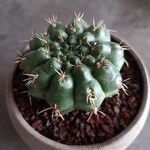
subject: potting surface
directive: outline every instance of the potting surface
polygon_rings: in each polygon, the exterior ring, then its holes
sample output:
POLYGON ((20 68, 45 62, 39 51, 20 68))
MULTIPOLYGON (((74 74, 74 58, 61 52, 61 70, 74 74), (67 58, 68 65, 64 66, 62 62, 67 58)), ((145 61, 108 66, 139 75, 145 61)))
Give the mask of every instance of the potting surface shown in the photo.
MULTIPOLYGON (((121 1, 117 0, 112 1, 106 0, 79 0, 75 1, 59 0, 27 1, 11 0, 2 0, 0 6, 0 19, 1 17, 0 26, 0 75, 0 99, 1 97, 0 106, 1 106, 0 111, 0 149, 5 150, 17 150, 15 149, 27 150, 29 149, 22 141, 13 128, 7 113, 5 102, 4 98, 5 80, 8 75, 9 68, 11 67, 10 63, 13 59, 16 54, 16 50, 21 49, 25 43, 19 41, 27 39, 31 36, 32 30, 39 33, 44 31, 46 24, 43 18, 47 17, 53 13, 57 13, 61 21, 66 22, 70 19, 73 14, 72 11, 81 11, 85 12, 85 19, 91 24, 93 15, 97 20, 102 18, 110 29, 117 30, 117 35, 122 37, 132 45, 137 51, 149 69, 150 69, 150 65, 149 61, 150 55, 149 50, 150 44, 149 40, 150 34, 150 28, 149 30, 150 22, 149 15, 150 5, 150 1, 144 0, 143 1, 139 0, 126 1, 124 0, 121 1)), ((150 144, 149 142, 150 138, 150 120, 149 118, 143 130, 140 135, 133 143, 127 150, 149 150, 150 144)))
POLYGON ((118 94, 116 94, 110 98, 106 98, 102 104, 97 115, 91 115, 91 113, 79 110, 76 110, 63 115, 63 119, 59 117, 55 117, 51 114, 53 114, 54 108, 50 110, 50 106, 42 100, 31 97, 27 91, 24 80, 26 77, 22 75, 23 73, 21 69, 17 68, 15 72, 13 83, 13 90, 16 103, 19 110, 26 121, 37 131, 41 134, 49 138, 61 143, 71 145, 83 145, 100 143, 106 141, 110 139, 125 129, 132 121, 136 115, 139 109, 141 103, 143 90, 143 84, 140 72, 134 60, 131 55, 127 54, 127 50, 125 53, 125 57, 128 64, 124 64, 123 69, 122 67, 121 73, 123 81, 124 88, 119 90, 118 94))

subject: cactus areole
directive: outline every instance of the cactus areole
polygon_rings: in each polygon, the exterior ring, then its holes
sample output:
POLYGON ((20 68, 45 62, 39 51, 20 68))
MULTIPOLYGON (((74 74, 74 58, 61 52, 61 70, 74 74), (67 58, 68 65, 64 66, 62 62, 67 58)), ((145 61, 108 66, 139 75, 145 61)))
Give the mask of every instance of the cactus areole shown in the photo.
POLYGON ((67 26, 58 21, 54 15, 52 19, 47 20, 49 24, 47 31, 47 33, 41 34, 37 34, 33 36, 29 43, 30 50, 22 56, 22 58, 19 57, 19 67, 23 70, 25 77, 26 75, 25 83, 30 94, 34 97, 47 102, 53 110, 53 115, 57 117, 62 117, 63 119, 63 114, 65 114, 76 109, 84 110, 92 113, 97 114, 101 105, 105 98, 110 97, 118 93, 120 89, 126 90, 121 77, 120 71, 125 61, 124 54, 125 49, 118 44, 111 41, 110 32, 101 20, 97 24, 93 19, 93 25, 88 25, 82 18, 83 16, 80 12, 78 15, 76 14, 74 19, 67 26))

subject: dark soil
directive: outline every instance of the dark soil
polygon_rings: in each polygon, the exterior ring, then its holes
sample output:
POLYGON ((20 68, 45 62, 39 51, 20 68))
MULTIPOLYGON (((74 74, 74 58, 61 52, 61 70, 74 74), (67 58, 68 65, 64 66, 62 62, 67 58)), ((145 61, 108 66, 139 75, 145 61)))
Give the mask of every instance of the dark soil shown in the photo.
POLYGON ((122 71, 122 76, 124 80, 130 78, 130 79, 123 82, 128 86, 127 95, 121 90, 119 91, 119 95, 116 95, 110 98, 105 99, 100 109, 104 114, 100 113, 96 116, 94 114, 88 122, 87 120, 90 115, 83 111, 77 110, 64 115, 65 120, 64 121, 60 118, 56 119, 52 119, 51 115, 53 111, 48 110, 40 114, 37 113, 49 107, 45 101, 40 100, 33 98, 30 99, 27 93, 22 91, 27 90, 22 81, 23 79, 22 71, 17 68, 14 77, 13 84, 14 96, 19 110, 26 121, 37 131, 41 134, 51 139, 61 143, 72 145, 78 145, 100 143, 109 139, 113 137, 125 129, 132 121, 135 117, 139 109, 141 103, 143 90, 143 83, 141 77, 140 72, 133 58, 128 53, 127 59, 129 66, 124 65, 122 71))

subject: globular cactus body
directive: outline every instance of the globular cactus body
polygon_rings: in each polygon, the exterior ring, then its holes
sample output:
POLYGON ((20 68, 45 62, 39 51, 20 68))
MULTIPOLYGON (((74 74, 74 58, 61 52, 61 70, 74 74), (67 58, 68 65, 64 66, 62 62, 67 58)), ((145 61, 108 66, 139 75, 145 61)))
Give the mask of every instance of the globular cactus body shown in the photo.
MULTIPOLYGON (((39 35, 34 36, 32 40, 29 43, 30 51, 25 54, 23 59, 20 63, 20 68, 24 70, 24 74, 29 77, 25 80, 28 89, 32 96, 46 101, 50 106, 54 106, 63 114, 64 114, 76 109, 82 109, 80 110, 90 111, 94 110, 94 113, 97 113, 98 109, 101 105, 103 101, 106 97, 110 97, 118 93, 119 89, 123 87, 122 84, 122 79, 120 71, 125 61, 124 54, 124 49, 119 44, 112 42, 110 36, 110 32, 102 22, 95 23, 95 20, 91 26, 90 26, 82 19, 83 15, 79 14, 67 27, 61 23, 57 21, 55 17, 48 20, 49 26, 46 33, 39 35)), ((60 116, 59 112, 57 115, 60 116)))

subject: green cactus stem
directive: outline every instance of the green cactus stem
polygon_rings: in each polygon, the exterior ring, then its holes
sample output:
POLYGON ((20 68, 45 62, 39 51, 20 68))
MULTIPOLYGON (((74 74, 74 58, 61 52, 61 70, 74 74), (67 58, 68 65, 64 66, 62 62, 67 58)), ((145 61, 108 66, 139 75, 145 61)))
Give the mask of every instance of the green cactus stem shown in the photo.
POLYGON ((93 23, 90 27, 83 19, 83 13, 75 14, 75 18, 67 26, 57 20, 57 17, 53 15, 52 19, 46 19, 49 25, 46 33, 38 35, 38 34, 33 36, 29 43, 30 50, 26 53, 24 55, 20 55, 16 61, 18 63, 24 74, 27 77, 24 81, 31 96, 38 98, 47 102, 53 110, 51 115, 55 118, 60 117, 63 119, 63 114, 65 114, 76 109, 82 110, 90 112, 90 116, 98 113, 99 109, 105 98, 113 96, 114 94, 118 94, 120 89, 127 93, 126 89, 127 89, 126 85, 122 81, 120 71, 125 61, 124 54, 125 47, 121 47, 120 44, 111 41, 110 35, 110 31, 106 27, 103 21, 95 22, 95 19, 93 19, 93 23))

